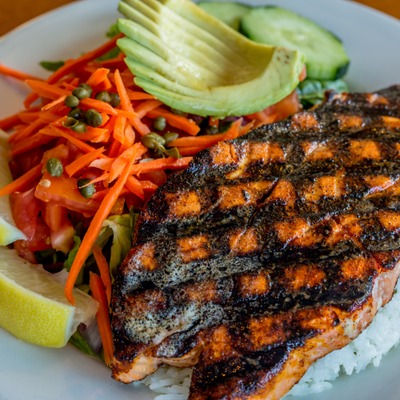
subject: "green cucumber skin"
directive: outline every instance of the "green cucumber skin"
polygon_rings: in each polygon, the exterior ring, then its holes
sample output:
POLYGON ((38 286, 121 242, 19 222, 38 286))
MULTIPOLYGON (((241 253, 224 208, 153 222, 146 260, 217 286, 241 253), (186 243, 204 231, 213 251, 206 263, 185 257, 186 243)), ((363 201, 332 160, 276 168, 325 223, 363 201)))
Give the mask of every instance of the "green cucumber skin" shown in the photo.
POLYGON ((307 76, 312 79, 329 80, 334 80, 343 77, 349 68, 349 59, 344 49, 342 41, 335 35, 314 22, 293 12, 277 6, 267 6, 265 7, 255 7, 241 19, 240 28, 241 32, 254 41, 279 46, 284 46, 293 48, 303 52, 306 58, 307 72, 307 76), (271 29, 267 28, 271 25, 271 29))

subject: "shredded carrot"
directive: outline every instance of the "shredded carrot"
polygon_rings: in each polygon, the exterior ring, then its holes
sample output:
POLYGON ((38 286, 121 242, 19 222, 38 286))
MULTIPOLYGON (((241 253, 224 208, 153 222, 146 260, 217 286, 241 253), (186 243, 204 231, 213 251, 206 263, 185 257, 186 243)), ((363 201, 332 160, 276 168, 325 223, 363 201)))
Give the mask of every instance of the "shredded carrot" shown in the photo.
POLYGON ((144 192, 143 187, 140 181, 133 176, 132 175, 128 177, 126 184, 126 186, 130 192, 136 195, 141 199, 144 199, 144 192))
POLYGON ((64 65, 52 74, 47 80, 48 84, 52 84, 58 81, 63 77, 67 75, 71 72, 93 60, 101 56, 106 53, 110 50, 115 47, 117 40, 123 35, 121 34, 116 36, 107 42, 96 49, 86 53, 79 57, 75 59, 67 61, 64 65))
POLYGON ((95 160, 88 166, 100 169, 104 171, 106 170, 110 170, 112 164, 115 159, 114 157, 103 157, 105 158, 100 158, 96 160, 95 160))
POLYGON ((135 141, 136 136, 134 131, 131 125, 127 124, 125 125, 124 136, 124 146, 127 147, 132 146, 135 141))
POLYGON ((74 305, 75 301, 73 294, 73 288, 77 278, 83 266, 100 231, 102 224, 109 214, 125 184, 130 174, 130 166, 133 162, 127 162, 126 165, 121 174, 105 196, 99 208, 95 214, 84 237, 73 262, 65 286, 65 294, 70 303, 74 305))
POLYGON ((74 144, 77 148, 85 152, 92 152, 96 150, 95 148, 89 145, 83 141, 73 136, 73 131, 71 131, 71 134, 66 132, 61 129, 54 126, 52 126, 47 129, 42 129, 42 132, 49 136, 60 137, 67 139, 70 143, 74 144))
POLYGON ((107 297, 108 304, 110 304, 111 296, 111 283, 110 268, 106 259, 100 247, 96 245, 94 245, 92 250, 93 254, 94 257, 99 270, 101 279, 103 283, 107 297))
MULTIPOLYGON (((121 100, 121 105, 124 110, 130 112, 134 113, 134 110, 130 100, 124 84, 119 70, 115 70, 114 76, 116 87, 121 100)), ((137 131, 142 135, 144 135, 150 132, 150 130, 148 126, 142 123, 138 117, 134 118, 129 118, 130 122, 137 131)))
POLYGON ((102 182, 108 180, 109 177, 109 173, 107 172, 95 178, 91 179, 89 183, 88 182, 88 186, 89 184, 93 184, 98 182, 102 182))
POLYGON ((43 165, 39 164, 24 174, 7 185, 0 189, 0 196, 7 195, 24 189, 33 182, 39 179, 42 173, 42 169, 43 165))
POLYGON ((156 109, 149 112, 148 116, 152 118, 160 117, 164 117, 170 125, 183 131, 191 135, 195 135, 199 133, 200 127, 196 124, 194 120, 180 115, 175 114, 160 107, 156 109))
POLYGON ((120 176, 124 168, 126 168, 127 160, 128 159, 133 157, 133 154, 136 149, 133 146, 124 151, 119 157, 115 159, 111 165, 109 173, 108 181, 111 183, 112 182, 120 176))
POLYGON ((222 140, 232 139, 238 137, 240 133, 240 129, 241 119, 239 119, 230 125, 232 126, 226 131, 222 133, 213 135, 206 135, 191 137, 181 137, 174 140, 170 142, 170 146, 183 147, 196 147, 205 148, 213 145, 217 143, 222 140))
POLYGON ((26 73, 25 72, 19 71, 13 68, 7 67, 4 65, 0 64, 0 75, 11 77, 18 80, 24 81, 28 79, 40 79, 26 73))
POLYGON ((135 110, 137 114, 140 119, 147 115, 146 114, 160 106, 162 103, 158 100, 153 99, 145 101, 136 107, 135 110))
POLYGON ((170 142, 170 146, 181 148, 182 147, 197 147, 195 146, 201 147, 205 146, 205 147, 213 145, 226 138, 226 132, 218 134, 212 135, 205 135, 193 137, 181 137, 174 140, 170 142))
POLYGON ((125 150, 118 158, 114 160, 110 168, 108 181, 110 182, 114 181, 117 177, 121 175, 123 169, 126 168, 127 161, 132 160, 133 163, 135 161, 144 154, 147 150, 141 143, 137 143, 125 150))
POLYGON ((13 146, 10 153, 12 158, 47 144, 53 140, 53 137, 44 134, 39 131, 36 135, 31 136, 23 141, 19 141, 15 146, 13 146))
POLYGON ((98 65, 103 67, 108 68, 115 70, 116 69, 125 68, 126 66, 124 62, 125 55, 121 52, 119 52, 119 53, 116 57, 108 59, 101 60, 96 62, 98 65))
POLYGON ((29 125, 25 126, 11 135, 9 139, 9 143, 13 146, 15 143, 20 142, 31 136, 39 131, 43 127, 44 127, 50 123, 55 121, 60 118, 58 115, 47 112, 43 112, 37 116, 36 120, 32 121, 29 125))
POLYGON ((84 108, 89 109, 87 108, 92 108, 99 112, 103 112, 107 114, 113 115, 117 115, 118 112, 112 106, 105 102, 98 100, 90 98, 85 98, 80 101, 80 106, 87 106, 84 108))
POLYGON ((88 79, 86 83, 91 86, 96 86, 103 82, 107 77, 110 71, 109 69, 105 68, 97 68, 99 69, 95 69, 94 71, 88 79))
POLYGON ((103 142, 108 140, 111 134, 111 133, 108 129, 102 128, 98 128, 87 126, 86 131, 86 132, 81 133, 77 133, 73 131, 72 131, 71 135, 78 139, 82 141, 89 141, 94 143, 98 143, 103 142))
POLYGON ((125 140, 125 131, 126 119, 127 118, 118 116, 115 122, 113 135, 115 140, 116 140, 122 144, 124 144, 125 140))
POLYGON ((122 150, 122 146, 120 142, 116 140, 114 140, 111 144, 109 148, 108 155, 109 157, 114 158, 119 155, 121 148, 122 150))
POLYGON ((133 165, 131 168, 131 173, 134 175, 139 175, 143 173, 148 173, 162 170, 171 169, 169 170, 180 169, 186 167, 192 159, 192 157, 185 157, 179 158, 169 157, 165 158, 157 159, 137 164, 133 165))
POLYGON ((147 190, 154 191, 158 188, 158 187, 159 186, 152 182, 147 180, 142 180, 144 181, 139 181, 143 189, 143 190, 147 190))
POLYGON ((21 118, 21 114, 24 114, 20 112, 7 117, 0 120, 0 129, 4 130, 8 130, 13 128, 14 127, 20 122, 21 118))
POLYGON ((114 348, 113 344, 111 328, 107 298, 106 291, 104 287, 102 279, 96 274, 90 271, 89 283, 93 298, 99 303, 99 307, 96 314, 96 318, 101 339, 103 348, 104 360, 107 366, 111 366, 113 358, 114 352, 114 348))
POLYGON ((28 109, 33 106, 31 105, 36 102, 40 97, 36 92, 31 92, 25 99, 23 103, 26 109, 28 109))
POLYGON ((25 81, 28 86, 38 95, 52 100, 57 100, 58 98, 69 94, 68 90, 50 84, 40 80, 30 80, 30 79, 25 81))
POLYGON ((69 176, 73 176, 74 175, 79 171, 90 164, 92 162, 99 157, 99 155, 103 153, 105 149, 106 148, 102 147, 100 148, 95 150, 89 153, 86 153, 81 156, 75 160, 65 167, 65 170, 69 176))
POLYGON ((66 98, 66 95, 64 95, 53 101, 47 104, 42 107, 42 111, 47 111, 55 107, 61 105, 59 104, 63 104, 66 98))
POLYGON ((134 91, 130 89, 126 89, 128 96, 131 101, 146 100, 154 99, 154 96, 145 92, 141 91, 134 91))

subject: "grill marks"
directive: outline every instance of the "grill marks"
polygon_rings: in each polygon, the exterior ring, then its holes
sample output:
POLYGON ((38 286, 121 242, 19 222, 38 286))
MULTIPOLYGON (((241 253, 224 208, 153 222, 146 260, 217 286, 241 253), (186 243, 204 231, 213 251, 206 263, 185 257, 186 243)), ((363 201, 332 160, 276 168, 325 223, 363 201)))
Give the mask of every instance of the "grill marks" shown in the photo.
POLYGON ((320 344, 328 352, 344 345, 361 331, 372 318, 379 304, 389 300, 399 272, 400 248, 400 87, 393 87, 375 94, 331 95, 327 102, 312 112, 299 113, 285 121, 261 128, 233 141, 221 143, 195 157, 188 169, 170 180, 155 194, 140 217, 133 248, 117 274, 113 299, 113 326, 116 354, 113 376, 123 381, 140 379, 162 362, 195 364, 190 399, 255 398, 279 399, 300 378, 314 360, 324 355, 320 344))
MULTIPOLYGON (((159 339, 167 337, 176 331, 179 318, 191 313, 191 319, 186 328, 190 330, 195 326, 195 330, 190 332, 191 336, 197 332, 229 321, 229 326, 248 325, 254 316, 264 316, 308 307, 317 308, 323 306, 339 305, 340 309, 350 311, 370 295, 372 284, 371 279, 384 271, 393 271, 400 257, 400 250, 386 252, 367 252, 360 251, 325 260, 307 261, 301 263, 269 264, 260 270, 226 277, 216 280, 210 279, 199 282, 190 281, 173 288, 160 289, 156 288, 139 291, 128 298, 131 306, 131 324, 122 328, 119 332, 119 336, 130 336, 130 328, 134 325, 137 350, 142 347, 142 342, 153 339, 151 333, 159 339), (253 316, 244 319, 244 316, 253 316), (212 317, 218 315, 218 319, 212 317)), ((169 344, 165 343, 162 349, 157 351, 157 357, 170 358, 179 357, 186 337, 178 333, 172 336, 169 344)), ((195 343, 201 338, 197 337, 195 343)))

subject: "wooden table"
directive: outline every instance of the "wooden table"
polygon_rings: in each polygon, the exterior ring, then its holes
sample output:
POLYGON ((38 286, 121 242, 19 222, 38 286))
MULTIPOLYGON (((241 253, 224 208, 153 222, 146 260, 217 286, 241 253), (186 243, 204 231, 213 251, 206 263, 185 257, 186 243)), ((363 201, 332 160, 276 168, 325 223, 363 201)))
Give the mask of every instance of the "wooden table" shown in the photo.
MULTIPOLYGON (((60 6, 73 2, 73 0, 42 0, 38 1, 28 0, 0 0, 0 36, 26 21, 45 12, 60 6)), ((387 13, 395 17, 400 19, 400 0, 356 0, 359 2, 387 13)))

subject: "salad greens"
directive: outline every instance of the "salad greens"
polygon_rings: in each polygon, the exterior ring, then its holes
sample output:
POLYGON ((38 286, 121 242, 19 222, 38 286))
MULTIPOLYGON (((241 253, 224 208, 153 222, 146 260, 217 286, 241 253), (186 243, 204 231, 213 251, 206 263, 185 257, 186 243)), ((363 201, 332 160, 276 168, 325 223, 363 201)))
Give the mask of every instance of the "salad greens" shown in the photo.
POLYGON ((45 69, 53 72, 57 70, 62 67, 65 63, 66 62, 59 60, 61 61, 41 61, 39 64, 45 69))
POLYGON ((109 263, 111 275, 113 277, 119 264, 120 264, 127 254, 131 247, 132 239, 132 232, 138 215, 132 211, 130 214, 116 215, 111 216, 104 221, 97 242, 100 247, 103 247, 110 242, 110 250, 109 248, 110 256, 109 263))
POLYGON ((300 100, 304 108, 308 108, 317 104, 324 100, 325 92, 328 90, 332 90, 336 92, 344 92, 349 90, 349 85, 342 79, 338 79, 333 81, 323 80, 307 79, 299 83, 297 90, 300 100))

